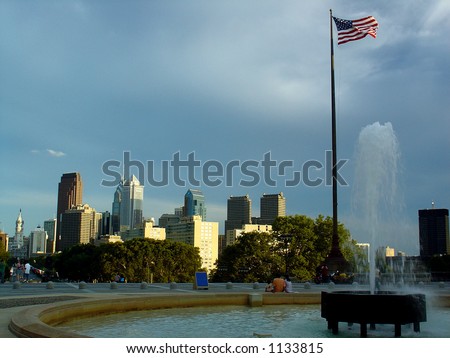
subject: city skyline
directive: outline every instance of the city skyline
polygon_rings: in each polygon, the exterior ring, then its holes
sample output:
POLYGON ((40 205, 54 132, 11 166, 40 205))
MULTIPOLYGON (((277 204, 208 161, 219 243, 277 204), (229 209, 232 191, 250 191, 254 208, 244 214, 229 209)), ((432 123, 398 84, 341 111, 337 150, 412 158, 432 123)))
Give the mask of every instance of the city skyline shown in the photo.
MULTIPOLYGON (((115 188, 102 186, 101 182, 112 178, 103 171, 104 162, 122 162, 126 151, 132 159, 156 168, 155 179, 161 172, 161 164, 172 160, 177 153, 183 162, 192 153, 203 163, 250 163, 261 162, 267 152, 276 163, 293 164, 296 170, 302 170, 305 163, 325 163, 331 144, 329 8, 340 19, 357 19, 371 14, 379 23, 378 35, 335 47, 337 111, 337 157, 347 160, 340 173, 349 184, 338 188, 339 220, 349 228, 357 241, 364 242, 364 235, 357 231, 352 204, 355 148, 361 129, 375 122, 391 123, 399 141, 401 171, 399 175, 399 221, 390 246, 411 254, 419 254, 417 210, 430 208, 433 200, 438 208, 450 208, 448 185, 450 181, 449 100, 450 87, 448 59, 450 55, 446 34, 450 28, 450 3, 446 1, 393 3, 388 0, 348 2, 249 1, 245 2, 153 2, 111 3, 78 0, 58 4, 51 2, 0 2, 0 65, 1 130, 0 159, 2 163, 0 203, 0 227, 12 237, 18 211, 22 207, 26 234, 49 218, 56 217, 58 183, 62 173, 80 172, 83 179, 83 201, 100 211, 110 211, 115 188)), ((332 215, 331 186, 308 186, 303 182, 288 188, 277 174, 282 167, 272 167, 274 183, 261 181, 250 187, 239 186, 239 179, 253 179, 231 167, 234 180, 231 186, 178 186, 172 178, 166 187, 145 184, 144 216, 157 218, 183 205, 182 197, 189 188, 201 189, 207 199, 208 220, 219 222, 221 232, 226 215, 226 201, 229 196, 249 195, 257 200, 264 193, 283 192, 287 199, 286 214, 332 215)), ((315 168, 306 179, 323 178, 325 169, 315 168)), ((254 200, 253 209, 259 213, 259 201, 254 200)), ((285 166, 288 180, 294 170, 285 166)))

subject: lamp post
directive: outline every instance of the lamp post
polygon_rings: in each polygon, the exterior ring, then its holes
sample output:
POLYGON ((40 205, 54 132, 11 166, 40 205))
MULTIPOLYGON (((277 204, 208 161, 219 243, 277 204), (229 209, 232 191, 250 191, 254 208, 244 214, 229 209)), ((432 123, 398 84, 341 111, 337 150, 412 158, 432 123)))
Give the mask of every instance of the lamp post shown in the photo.
POLYGON ((285 259, 285 275, 288 275, 289 273, 289 254, 290 252, 289 247, 292 241, 293 236, 289 234, 279 235, 280 238, 283 242, 284 247, 283 247, 285 259))

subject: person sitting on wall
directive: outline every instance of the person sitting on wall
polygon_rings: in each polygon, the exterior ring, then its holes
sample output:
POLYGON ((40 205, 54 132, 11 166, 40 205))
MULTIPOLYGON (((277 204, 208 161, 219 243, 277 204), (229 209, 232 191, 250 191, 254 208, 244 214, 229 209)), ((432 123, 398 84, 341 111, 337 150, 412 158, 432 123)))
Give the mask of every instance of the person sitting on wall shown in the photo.
POLYGON ((290 279, 289 275, 286 275, 285 280, 285 287, 284 291, 287 293, 291 293, 293 292, 292 283, 290 279))
POLYGON ((282 276, 283 275, 280 275, 274 279, 272 284, 274 288, 273 291, 274 293, 279 292, 284 292, 286 285, 286 283, 282 276))

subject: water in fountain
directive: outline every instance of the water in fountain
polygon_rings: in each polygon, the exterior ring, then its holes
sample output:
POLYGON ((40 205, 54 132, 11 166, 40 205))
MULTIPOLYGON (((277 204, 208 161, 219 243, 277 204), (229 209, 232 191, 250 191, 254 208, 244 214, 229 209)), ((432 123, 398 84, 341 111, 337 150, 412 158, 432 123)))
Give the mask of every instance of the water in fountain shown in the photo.
POLYGON ((375 263, 375 251, 389 240, 393 240, 394 234, 385 231, 387 227, 392 227, 393 219, 402 202, 399 198, 397 187, 397 178, 400 153, 398 141, 391 123, 381 124, 377 122, 363 128, 359 135, 356 151, 355 178, 352 196, 352 206, 357 218, 359 234, 365 237, 355 237, 360 242, 364 241, 370 243, 369 254, 369 280, 371 293, 375 291, 376 270, 375 263))

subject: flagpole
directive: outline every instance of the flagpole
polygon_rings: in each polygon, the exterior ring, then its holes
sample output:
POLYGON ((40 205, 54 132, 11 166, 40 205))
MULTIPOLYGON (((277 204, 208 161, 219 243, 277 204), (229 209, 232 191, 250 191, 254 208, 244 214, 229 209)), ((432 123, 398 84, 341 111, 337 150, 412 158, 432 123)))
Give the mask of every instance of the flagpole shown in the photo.
POLYGON ((332 17, 332 9, 330 9, 330 48, 331 62, 330 60, 331 68, 331 104, 332 126, 332 176, 333 218, 333 243, 334 245, 334 240, 337 235, 337 224, 338 220, 337 201, 337 181, 336 179, 337 175, 336 162, 337 164, 336 141, 336 119, 335 96, 335 86, 334 63, 334 47, 333 40, 332 17))
POLYGON ((330 9, 330 34, 331 76, 331 104, 332 126, 332 191, 333 215, 332 248, 326 260, 327 265, 331 271, 344 271, 348 268, 348 264, 343 255, 340 249, 338 230, 338 212, 337 189, 337 167, 336 122, 335 80, 334 69, 334 53, 333 34, 332 21, 333 23, 332 9, 330 9))

